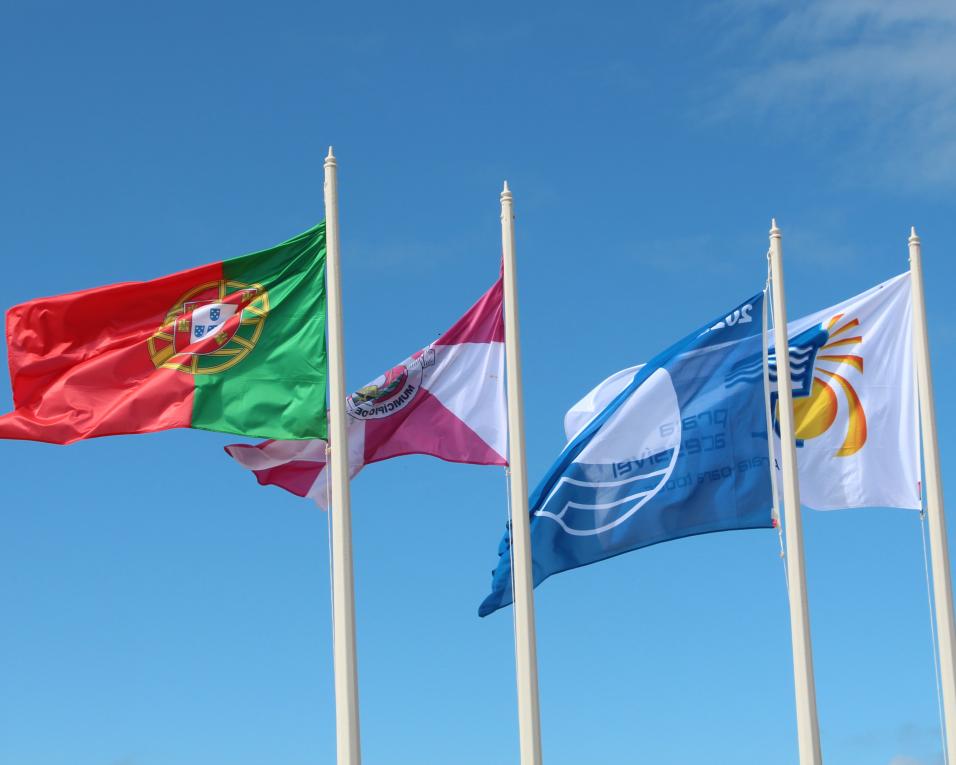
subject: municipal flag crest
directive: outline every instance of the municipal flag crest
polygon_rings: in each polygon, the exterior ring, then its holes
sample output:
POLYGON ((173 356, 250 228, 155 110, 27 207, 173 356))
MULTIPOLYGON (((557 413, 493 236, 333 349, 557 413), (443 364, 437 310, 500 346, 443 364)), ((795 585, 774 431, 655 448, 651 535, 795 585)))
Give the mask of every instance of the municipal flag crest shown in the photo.
POLYGON ((351 417, 359 420, 384 418, 396 413, 411 403, 421 388, 425 370, 435 364, 436 351, 432 346, 416 353, 404 363, 394 367, 371 383, 354 392, 346 399, 346 410, 351 417))

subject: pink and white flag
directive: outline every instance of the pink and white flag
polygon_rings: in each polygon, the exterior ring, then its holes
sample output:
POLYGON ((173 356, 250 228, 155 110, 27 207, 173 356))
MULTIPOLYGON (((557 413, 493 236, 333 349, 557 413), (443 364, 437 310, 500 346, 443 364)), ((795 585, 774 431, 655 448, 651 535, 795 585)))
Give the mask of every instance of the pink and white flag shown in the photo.
MULTIPOLYGON (((352 477, 367 464, 408 454, 426 454, 451 462, 487 465, 506 465, 507 423, 504 378, 504 331, 502 309, 502 283, 501 278, 441 337, 347 398, 349 466, 352 477)), ((326 442, 322 440, 269 440, 256 445, 227 445, 227 453, 255 474, 259 483, 277 485, 299 496, 311 498, 322 507, 327 507, 326 442)))

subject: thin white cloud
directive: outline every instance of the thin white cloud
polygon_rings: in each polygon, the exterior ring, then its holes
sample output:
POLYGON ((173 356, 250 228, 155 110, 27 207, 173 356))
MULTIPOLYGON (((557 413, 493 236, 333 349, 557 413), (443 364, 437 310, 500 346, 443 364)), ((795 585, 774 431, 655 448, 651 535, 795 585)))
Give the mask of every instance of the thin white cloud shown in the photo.
POLYGON ((716 109, 725 116, 749 111, 775 130, 791 128, 809 140, 820 141, 829 150, 842 149, 842 169, 866 183, 877 181, 915 187, 930 185, 956 185, 956 3, 948 0, 813 0, 799 4, 778 0, 735 0, 724 20, 734 31, 734 49, 746 51, 747 64, 733 74, 716 109))

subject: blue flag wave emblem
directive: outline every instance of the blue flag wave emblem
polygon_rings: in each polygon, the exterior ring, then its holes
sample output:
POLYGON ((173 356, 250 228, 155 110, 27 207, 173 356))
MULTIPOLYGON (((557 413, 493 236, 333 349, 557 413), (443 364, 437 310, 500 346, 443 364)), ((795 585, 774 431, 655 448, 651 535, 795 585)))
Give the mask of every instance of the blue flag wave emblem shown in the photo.
MULTIPOLYGON (((724 530, 772 527, 772 497, 763 364, 763 296, 761 292, 664 351, 635 372, 624 388, 571 440, 530 497, 532 566, 535 586, 554 574, 672 539, 724 530)), ((511 603, 510 528, 499 546, 499 563, 493 575, 492 592, 478 608, 482 617, 511 603)))

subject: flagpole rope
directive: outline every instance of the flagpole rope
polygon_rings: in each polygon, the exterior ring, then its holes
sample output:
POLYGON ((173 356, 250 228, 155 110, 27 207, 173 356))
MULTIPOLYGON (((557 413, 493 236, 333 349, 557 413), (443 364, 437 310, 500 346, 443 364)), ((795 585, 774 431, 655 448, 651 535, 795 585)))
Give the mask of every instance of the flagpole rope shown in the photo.
POLYGON ((927 596, 929 622, 930 628, 932 653, 934 666, 934 678, 936 685, 936 694, 941 741, 944 765, 949 765, 947 746, 946 742, 947 736, 943 718, 942 697, 938 651, 938 641, 933 614, 932 590, 930 580, 929 565, 926 536, 926 515, 925 510, 921 509, 919 515, 923 553, 924 571, 927 596))
MULTIPOLYGON (((327 521, 328 562, 329 574, 330 620, 332 632, 332 646, 333 658, 335 654, 335 625, 333 555, 332 532, 332 517, 330 491, 330 481, 326 478, 325 485, 325 509, 327 521)), ((328 466, 330 459, 331 446, 328 441, 326 444, 326 465, 328 466)))
POLYGON ((769 371, 769 345, 768 336, 771 329, 768 314, 771 318, 773 313, 769 310, 772 304, 771 275, 771 250, 767 251, 768 269, 763 314, 763 339, 765 406, 767 421, 767 434, 773 507, 772 511, 776 524, 779 548, 779 557, 782 563, 785 583, 789 595, 789 579, 786 562, 786 552, 783 534, 783 523, 780 508, 777 481, 777 463, 774 445, 773 414, 771 408, 771 403, 769 371))
POLYGON ((516 664, 518 660, 517 647, 517 614, 514 605, 515 582, 514 573, 514 560, 512 538, 512 511, 510 485, 510 466, 505 466, 504 468, 507 520, 508 550, 510 575, 512 590, 512 606, 511 610, 512 616, 513 635, 514 639, 513 644, 516 664))

